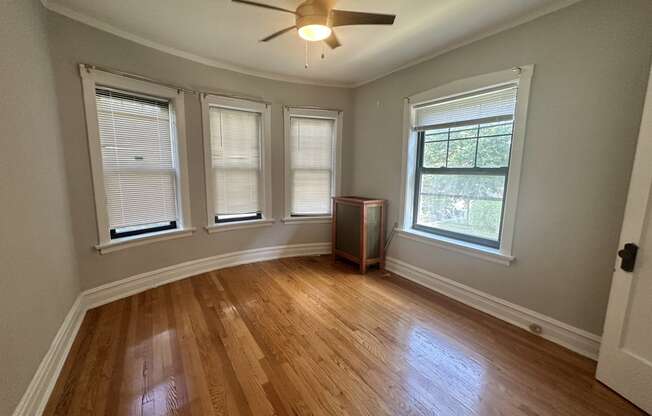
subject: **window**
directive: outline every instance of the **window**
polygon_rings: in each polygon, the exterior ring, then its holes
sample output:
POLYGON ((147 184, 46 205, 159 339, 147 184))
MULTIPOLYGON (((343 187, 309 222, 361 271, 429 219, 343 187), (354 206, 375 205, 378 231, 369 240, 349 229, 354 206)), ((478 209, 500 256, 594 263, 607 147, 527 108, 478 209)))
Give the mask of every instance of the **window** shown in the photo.
POLYGON ((456 82, 410 98, 407 107, 410 122, 406 145, 407 169, 405 188, 404 231, 436 236, 442 241, 477 248, 511 257, 511 245, 515 215, 516 199, 523 147, 524 122, 532 66, 515 71, 505 71, 456 82))
POLYGON ((286 222, 312 221, 318 218, 331 217, 331 197, 336 195, 338 191, 339 171, 339 154, 341 131, 341 112, 309 109, 286 108, 286 222))
POLYGON ((413 227, 470 242, 497 248, 500 243, 502 217, 513 129, 513 117, 516 99, 517 85, 510 84, 495 88, 416 107, 418 146, 415 204, 413 227))
POLYGON ((267 225, 272 224, 271 211, 271 173, 269 129, 269 105, 252 101, 211 95, 207 95, 202 99, 205 123, 204 131, 208 224, 208 231, 228 230, 242 226, 267 225))
POLYGON ((189 205, 187 197, 184 193, 187 188, 184 159, 185 151, 184 135, 178 127, 182 126, 183 95, 175 90, 82 67, 89 143, 92 164, 98 223, 99 242, 98 248, 102 252, 112 251, 119 244, 143 237, 158 236, 190 231, 188 225, 189 205))

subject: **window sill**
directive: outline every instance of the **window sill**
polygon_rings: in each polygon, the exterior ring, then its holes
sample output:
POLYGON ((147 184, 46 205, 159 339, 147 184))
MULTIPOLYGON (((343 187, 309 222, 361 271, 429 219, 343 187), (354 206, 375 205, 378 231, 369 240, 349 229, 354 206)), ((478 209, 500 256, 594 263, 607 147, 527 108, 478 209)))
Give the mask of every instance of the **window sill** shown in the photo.
POLYGON ((406 239, 422 243, 478 258, 502 265, 509 266, 515 259, 515 257, 503 253, 498 250, 478 245, 449 238, 420 231, 412 229, 398 229, 398 235, 406 239))
POLYGON ((185 237, 192 235, 196 228, 186 228, 182 229, 167 230, 149 234, 115 239, 105 243, 98 244, 94 247, 102 254, 105 254, 121 250, 128 248, 161 241, 185 237))
POLYGON ((204 228, 210 234, 221 232, 231 231, 235 230, 255 228, 271 226, 276 221, 273 219, 262 219, 260 220, 241 221, 235 222, 226 223, 218 224, 212 224, 204 228))
POLYGON ((332 224, 332 216, 306 216, 304 217, 287 217, 282 219, 283 223, 288 224, 332 224))

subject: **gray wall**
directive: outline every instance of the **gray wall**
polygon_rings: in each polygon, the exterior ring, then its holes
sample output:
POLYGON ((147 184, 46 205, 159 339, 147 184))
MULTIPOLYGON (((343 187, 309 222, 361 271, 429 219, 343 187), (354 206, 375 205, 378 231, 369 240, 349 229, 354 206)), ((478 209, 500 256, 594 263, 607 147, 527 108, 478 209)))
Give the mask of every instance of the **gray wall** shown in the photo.
POLYGON ((226 252, 275 245, 329 241, 328 225, 284 225, 208 235, 202 229, 206 219, 200 109, 197 97, 188 96, 186 109, 193 225, 199 228, 194 236, 134 248, 101 256, 93 248, 97 237, 78 63, 85 62, 113 67, 200 89, 221 90, 261 97, 272 102, 273 215, 283 216, 283 156, 282 105, 316 105, 344 109, 343 192, 386 198, 390 201, 389 223, 396 221, 400 189, 402 97, 458 79, 528 63, 535 63, 514 247, 516 261, 510 268, 398 238, 393 242, 389 255, 589 331, 601 333, 613 263, 649 67, 652 41, 652 3, 648 0, 587 0, 529 23, 469 45, 354 90, 326 88, 267 80, 205 66, 147 48, 43 10, 38 0, 0 0, 0 16, 0 190, 3 214, 0 218, 0 369, 0 414, 11 414, 79 291, 153 269, 226 252))
POLYGON ((1 0, 0 5, 0 201, 2 215, 0 215, 0 415, 9 415, 17 404, 79 291, 79 283, 74 257, 61 139, 52 71, 49 60, 44 11, 38 0, 1 0))
POLYGON ((393 242, 388 255, 597 334, 601 333, 641 113, 652 48, 652 2, 648 0, 587 0, 528 23, 458 49, 413 67, 405 69, 355 90, 353 158, 349 187, 354 194, 386 198, 390 201, 389 224, 397 220, 400 192, 402 101, 404 97, 459 79, 525 64, 536 64, 532 86, 513 252, 517 259, 510 268, 397 237, 393 242))
POLYGON ((0 218, 0 335, 0 414, 9 414, 21 396, 79 290, 176 263, 236 250, 275 245, 329 241, 328 225, 275 225, 271 228, 207 235, 201 228, 206 222, 200 108, 197 97, 186 97, 190 164, 190 187, 193 222, 199 229, 193 237, 151 244, 101 256, 92 247, 97 241, 89 161, 77 62, 104 65, 202 89, 223 90, 265 98, 273 103, 273 158, 274 217, 283 215, 283 185, 282 104, 327 106, 344 110, 344 192, 390 199, 390 224, 396 220, 400 187, 402 98, 453 80, 528 63, 537 64, 533 81, 514 248, 517 261, 510 268, 397 238, 391 247, 390 255, 594 333, 601 333, 612 269, 649 66, 652 41, 652 3, 648 0, 589 0, 396 73, 354 90, 325 88, 267 80, 205 66, 147 48, 43 10, 37 0, 2 0, 0 7, 0 140, 0 191, 3 214, 0 218))
MULTIPOLYGON (((64 140, 64 151, 70 187, 69 197, 72 211, 76 254, 79 262, 82 289, 86 289, 140 273, 191 260, 239 250, 279 245, 330 241, 329 225, 325 224, 303 225, 288 225, 278 222, 272 227, 208 234, 201 228, 206 225, 206 213, 201 118, 199 97, 186 94, 186 112, 192 221, 198 229, 192 237, 159 242, 102 255, 92 248, 98 241, 80 80, 77 64, 81 62, 106 66, 200 89, 227 91, 245 95, 261 97, 272 102, 272 142, 273 210, 275 219, 283 217, 283 136, 282 105, 313 105, 342 109, 344 113, 343 139, 345 148, 349 147, 352 128, 352 91, 348 89, 318 87, 275 81, 244 75, 199 64, 151 49, 95 29, 51 12, 48 20, 53 63, 55 70, 64 140)), ((350 159, 345 152, 343 163, 344 178, 348 176, 350 159)))

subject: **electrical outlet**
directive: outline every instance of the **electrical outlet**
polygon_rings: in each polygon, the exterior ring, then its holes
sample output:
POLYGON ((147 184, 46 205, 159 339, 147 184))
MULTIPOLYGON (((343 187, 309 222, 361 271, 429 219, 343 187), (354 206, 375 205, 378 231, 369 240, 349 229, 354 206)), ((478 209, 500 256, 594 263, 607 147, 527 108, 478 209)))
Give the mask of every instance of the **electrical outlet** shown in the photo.
POLYGON ((541 334, 542 332, 542 327, 539 325, 534 323, 529 325, 529 328, 531 332, 537 334, 541 334))

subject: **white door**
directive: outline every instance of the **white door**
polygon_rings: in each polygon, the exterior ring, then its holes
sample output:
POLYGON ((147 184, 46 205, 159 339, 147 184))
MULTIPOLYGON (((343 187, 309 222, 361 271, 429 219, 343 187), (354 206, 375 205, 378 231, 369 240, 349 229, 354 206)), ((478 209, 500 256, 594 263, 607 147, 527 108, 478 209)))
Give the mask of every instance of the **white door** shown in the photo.
POLYGON ((652 74, 651 72, 643 115, 620 240, 621 250, 627 244, 635 244, 638 248, 632 273, 622 269, 622 265, 628 268, 627 260, 629 249, 618 253, 626 258, 618 258, 612 284, 597 372, 598 379, 647 412, 652 413, 652 201, 650 200, 652 180, 652 74))

